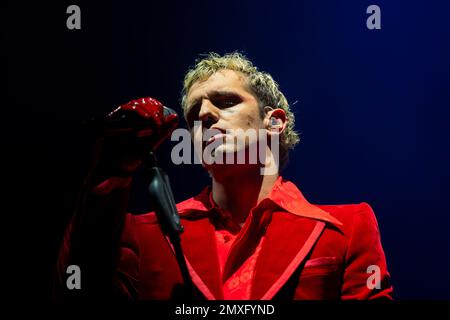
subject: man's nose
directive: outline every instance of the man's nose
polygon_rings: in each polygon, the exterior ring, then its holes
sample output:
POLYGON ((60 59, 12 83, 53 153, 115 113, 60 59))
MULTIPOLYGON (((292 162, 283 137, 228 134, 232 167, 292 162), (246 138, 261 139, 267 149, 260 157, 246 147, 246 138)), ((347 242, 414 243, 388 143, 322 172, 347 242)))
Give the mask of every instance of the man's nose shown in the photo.
POLYGON ((200 108, 199 115, 199 119, 202 123, 203 128, 208 129, 215 123, 219 120, 219 109, 213 105, 210 101, 205 99, 202 103, 201 110, 200 108))

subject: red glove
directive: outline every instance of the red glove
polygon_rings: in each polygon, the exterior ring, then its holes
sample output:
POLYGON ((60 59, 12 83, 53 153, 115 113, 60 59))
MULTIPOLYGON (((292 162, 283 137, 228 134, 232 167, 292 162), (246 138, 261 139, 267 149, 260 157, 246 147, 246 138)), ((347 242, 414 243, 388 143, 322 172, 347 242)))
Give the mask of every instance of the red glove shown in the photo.
POLYGON ((104 178, 111 176, 130 176, 148 154, 159 146, 172 132, 178 124, 178 116, 174 111, 164 106, 158 101, 152 98, 140 98, 119 106, 119 107, 106 116, 97 138, 96 155, 96 171, 104 178))

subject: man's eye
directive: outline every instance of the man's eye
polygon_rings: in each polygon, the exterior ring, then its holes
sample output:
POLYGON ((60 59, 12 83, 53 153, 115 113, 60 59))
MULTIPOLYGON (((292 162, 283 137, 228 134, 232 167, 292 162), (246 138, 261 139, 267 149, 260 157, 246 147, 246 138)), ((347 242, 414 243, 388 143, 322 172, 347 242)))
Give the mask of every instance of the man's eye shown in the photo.
POLYGON ((230 106, 236 104, 236 102, 232 100, 227 100, 223 103, 226 105, 230 106))
POLYGON ((222 100, 217 101, 217 105, 220 107, 230 107, 235 105, 241 102, 235 99, 224 99, 222 100))

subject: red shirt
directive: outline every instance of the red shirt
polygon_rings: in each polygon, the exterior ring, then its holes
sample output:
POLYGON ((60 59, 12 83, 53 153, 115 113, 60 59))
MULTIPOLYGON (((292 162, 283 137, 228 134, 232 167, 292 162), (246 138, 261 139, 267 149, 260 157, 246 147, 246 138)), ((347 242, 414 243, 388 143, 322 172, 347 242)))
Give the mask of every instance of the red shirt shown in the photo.
POLYGON ((212 192, 210 192, 210 197, 211 209, 214 213, 211 219, 215 229, 216 242, 221 274, 223 283, 224 300, 248 300, 250 297, 251 283, 257 258, 263 242, 265 229, 270 220, 271 214, 270 210, 263 211, 251 210, 242 227, 233 222, 230 213, 222 209, 216 205, 212 197, 212 192))

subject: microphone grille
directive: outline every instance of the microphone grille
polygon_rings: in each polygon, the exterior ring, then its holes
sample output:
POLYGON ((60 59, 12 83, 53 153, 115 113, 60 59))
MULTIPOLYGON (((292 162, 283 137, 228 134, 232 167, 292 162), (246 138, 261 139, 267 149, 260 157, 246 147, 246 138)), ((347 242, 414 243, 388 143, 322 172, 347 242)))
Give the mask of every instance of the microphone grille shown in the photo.
POLYGON ((177 113, 172 109, 168 107, 164 106, 163 105, 164 115, 166 117, 170 115, 175 114, 177 113))

